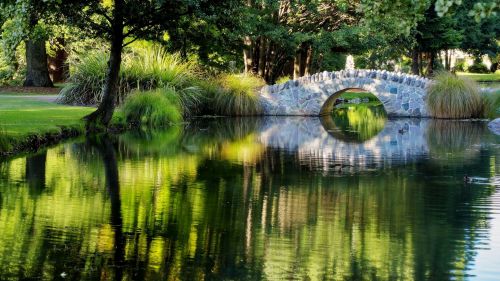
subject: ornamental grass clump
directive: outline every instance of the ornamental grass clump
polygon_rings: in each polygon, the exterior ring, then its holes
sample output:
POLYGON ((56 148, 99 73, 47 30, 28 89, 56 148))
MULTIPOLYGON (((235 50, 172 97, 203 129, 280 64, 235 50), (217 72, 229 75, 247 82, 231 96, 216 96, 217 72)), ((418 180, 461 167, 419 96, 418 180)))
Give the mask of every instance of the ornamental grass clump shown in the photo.
POLYGON ((456 119, 461 118, 474 118, 482 116, 484 108, 478 85, 472 81, 447 72, 439 72, 434 78, 434 82, 428 87, 427 103, 430 112, 433 117, 440 118, 456 119))
POLYGON ((258 91, 266 83, 261 79, 255 76, 236 74, 224 74, 218 78, 218 82, 220 85, 220 89, 213 99, 215 113, 217 114, 233 116, 248 116, 261 114, 262 110, 259 100, 258 91))
MULTIPOLYGON (((192 98, 199 95, 199 88, 191 86, 200 78, 198 67, 195 62, 185 61, 177 54, 170 54, 160 47, 154 46, 148 47, 136 48, 124 52, 119 76, 117 101, 120 105, 129 93, 134 90, 146 91, 158 88, 170 87, 175 89, 178 93, 182 93, 188 95, 185 99, 187 103, 192 98)), ((59 102, 65 104, 94 105, 99 104, 102 99, 102 89, 104 85, 107 68, 108 54, 102 50, 96 51, 74 57, 70 60, 71 70, 71 75, 68 85, 62 89, 60 93, 59 102)))
POLYGON ((491 118, 489 119, 499 118, 500 116, 500 90, 492 92, 485 92, 481 94, 483 102, 484 108, 484 117, 491 118))
POLYGON ((125 101, 122 107, 122 112, 127 123, 134 125, 144 125, 154 127, 158 127, 181 122, 182 120, 182 113, 180 100, 175 92, 171 89, 155 89, 157 90, 143 91, 145 92, 138 91, 131 94, 125 101))

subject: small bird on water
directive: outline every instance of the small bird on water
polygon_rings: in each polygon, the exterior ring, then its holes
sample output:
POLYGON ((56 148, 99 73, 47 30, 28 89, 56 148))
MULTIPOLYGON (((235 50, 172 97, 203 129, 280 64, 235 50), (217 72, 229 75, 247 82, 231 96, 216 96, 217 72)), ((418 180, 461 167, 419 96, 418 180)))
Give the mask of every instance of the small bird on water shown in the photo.
POLYGON ((464 175, 463 180, 465 183, 471 183, 472 181, 472 180, 468 175, 464 175))

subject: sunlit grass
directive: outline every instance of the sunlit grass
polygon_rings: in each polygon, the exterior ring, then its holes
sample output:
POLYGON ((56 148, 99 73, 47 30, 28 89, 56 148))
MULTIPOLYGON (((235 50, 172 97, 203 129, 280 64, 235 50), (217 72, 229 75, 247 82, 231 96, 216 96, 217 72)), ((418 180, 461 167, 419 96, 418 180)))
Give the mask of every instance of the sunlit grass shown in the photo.
POLYGON ((237 116, 254 115, 260 114, 262 110, 259 99, 258 92, 259 88, 265 85, 265 82, 260 78, 254 76, 230 74, 225 74, 218 78, 221 88, 214 98, 214 105, 216 113, 223 115, 237 116))
POLYGON ((5 135, 16 137, 21 137, 33 134, 39 134, 47 132, 59 131, 61 126, 65 126, 69 127, 76 126, 83 126, 82 118, 94 110, 94 108, 66 106, 55 104, 49 102, 33 100, 28 98, 21 98, 0 96, 0 123, 3 128, 5 135))
POLYGON ((277 79, 275 84, 282 84, 286 82, 291 80, 292 79, 288 76, 283 76, 281 77, 280 77, 277 79))
MULTIPOLYGON (((180 56, 176 54, 170 54, 160 47, 155 46, 151 47, 137 48, 127 52, 123 56, 120 73, 119 82, 118 103, 121 103, 132 90, 149 90, 157 88, 169 87, 174 88, 179 93, 188 94, 192 95, 198 93, 199 89, 193 87, 194 81, 198 79, 199 73, 196 63, 182 60, 180 56)), ((102 50, 100 50, 71 59, 71 77, 69 83, 61 90, 60 97, 60 102, 67 104, 92 105, 98 104, 102 98, 102 90, 105 80, 105 74, 107 69, 108 53, 102 50)))
POLYGON ((466 77, 472 80, 479 82, 489 82, 491 81, 496 82, 500 82, 500 70, 498 70, 494 73, 482 74, 477 73, 473 73, 457 72, 457 75, 462 77, 466 77))
POLYGON ((484 108, 482 99, 481 98, 478 85, 473 81, 466 78, 456 76, 447 72, 440 72, 434 77, 434 81, 428 89, 427 104, 429 108, 431 115, 438 118, 468 118, 481 117, 484 108))
POLYGON ((482 97, 484 106, 484 116, 492 119, 500 117, 500 90, 493 92, 481 93, 482 97))
POLYGON ((182 116, 180 102, 178 97, 174 90, 170 89, 159 89, 143 92, 138 91, 130 95, 126 100, 122 108, 122 112, 127 122, 132 124, 152 126, 163 126, 182 121, 182 116))
POLYGON ((39 101, 25 97, 22 98, 9 96, 0 96, 0 151, 5 151, 11 149, 13 144, 23 140, 29 136, 34 135, 41 135, 61 132, 62 128, 70 128, 80 130, 84 129, 82 118, 91 112, 96 109, 85 107, 74 107, 59 105, 43 101, 39 101))

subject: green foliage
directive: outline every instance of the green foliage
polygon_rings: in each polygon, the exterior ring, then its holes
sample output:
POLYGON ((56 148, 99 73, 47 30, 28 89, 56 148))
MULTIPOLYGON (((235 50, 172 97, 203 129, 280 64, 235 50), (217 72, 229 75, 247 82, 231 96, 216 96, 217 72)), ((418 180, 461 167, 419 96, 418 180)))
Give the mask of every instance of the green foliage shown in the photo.
POLYGON ((500 117, 500 90, 498 90, 494 92, 487 92, 481 93, 482 101, 483 99, 484 111, 484 116, 488 118, 492 119, 500 117))
POLYGON ((457 73, 457 75, 466 77, 474 81, 479 82, 500 82, 500 70, 498 70, 494 73, 483 74, 473 73, 469 73, 461 72, 457 73))
POLYGON ((142 92, 139 91, 132 94, 126 99, 122 109, 126 121, 131 124, 153 126, 153 127, 162 126, 182 121, 182 116, 180 102, 175 91, 168 89, 158 89, 154 90, 142 92))
POLYGON ((345 92, 339 96, 339 98, 343 98, 349 100, 358 98, 361 99, 367 99, 371 102, 378 102, 381 104, 380 100, 374 95, 372 93, 368 92, 363 92, 347 91, 349 92, 345 92))
POLYGON ((333 120, 323 120, 323 124, 327 124, 330 133, 334 135, 334 137, 347 141, 358 142, 364 142, 376 136, 385 126, 387 115, 383 106, 379 103, 378 107, 364 104, 352 105, 338 109, 335 109, 332 114, 333 120))
POLYGON ((9 139, 2 126, 0 124, 0 152, 7 151, 9 151, 11 148, 11 140, 9 139))
MULTIPOLYGON (((192 86, 197 78, 199 73, 197 65, 193 62, 182 60, 178 54, 170 54, 158 47, 154 46, 152 47, 136 48, 131 50, 123 56, 119 80, 119 89, 117 102, 121 103, 132 90, 149 90, 157 88, 169 87, 173 87, 177 92, 185 95, 185 100, 186 105, 194 106, 196 102, 196 97, 199 93, 199 89, 192 86)), ((72 74, 68 85, 60 92, 60 102, 67 104, 73 104, 94 105, 100 103, 102 96, 102 89, 104 85, 107 66, 108 55, 104 50, 97 51, 71 58, 71 69, 72 74)))
POLYGON ((474 64, 468 67, 468 71, 472 73, 490 73, 490 71, 487 66, 483 63, 479 62, 475 62, 474 64))
POLYGON ((469 15, 469 12, 477 2, 476 0, 464 0, 462 5, 457 9, 456 14, 458 21, 458 26, 463 32, 463 39, 460 48, 476 57, 480 57, 483 55, 488 55, 491 57, 495 57, 500 51, 500 46, 497 41, 499 37, 500 27, 500 14, 492 15, 480 21, 477 21, 469 15))
POLYGON ((454 69, 455 71, 464 72, 468 70, 468 66, 465 60, 461 60, 459 61, 455 64, 454 69))
POLYGON ((282 84, 292 79, 288 76, 283 76, 281 77, 280 77, 277 79, 275 84, 282 84))
POLYGON ((456 18, 448 14, 441 17, 437 15, 435 10, 432 5, 425 13, 425 20, 418 24, 416 32, 416 39, 419 51, 436 53, 442 50, 458 48, 463 38, 463 35, 461 31, 458 27, 458 22, 456 18))
POLYGON ((262 79, 254 76, 237 74, 224 74, 217 79, 221 86, 221 88, 214 98, 214 109, 216 114, 235 116, 257 115, 261 113, 261 107, 258 95, 258 89, 266 84, 262 79))
POLYGON ((479 91, 478 85, 474 82, 465 78, 459 77, 447 72, 439 72, 434 78, 434 80, 428 90, 427 102, 431 115, 438 118, 466 118, 481 117, 483 110, 483 103, 479 91))

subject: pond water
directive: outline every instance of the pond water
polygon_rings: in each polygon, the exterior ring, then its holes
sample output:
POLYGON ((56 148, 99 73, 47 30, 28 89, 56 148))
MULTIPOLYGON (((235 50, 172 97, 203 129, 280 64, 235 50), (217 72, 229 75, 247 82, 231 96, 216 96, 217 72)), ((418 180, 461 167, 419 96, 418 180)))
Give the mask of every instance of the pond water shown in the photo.
POLYGON ((38 153, 0 163, 0 280, 333 280, 500 280, 500 138, 489 132, 485 123, 412 119, 388 119, 376 109, 347 109, 331 117, 319 118, 260 118, 195 120, 184 127, 160 131, 127 133, 114 138, 99 137, 75 140, 38 153), (464 183, 464 174, 473 179, 473 183, 464 183))

